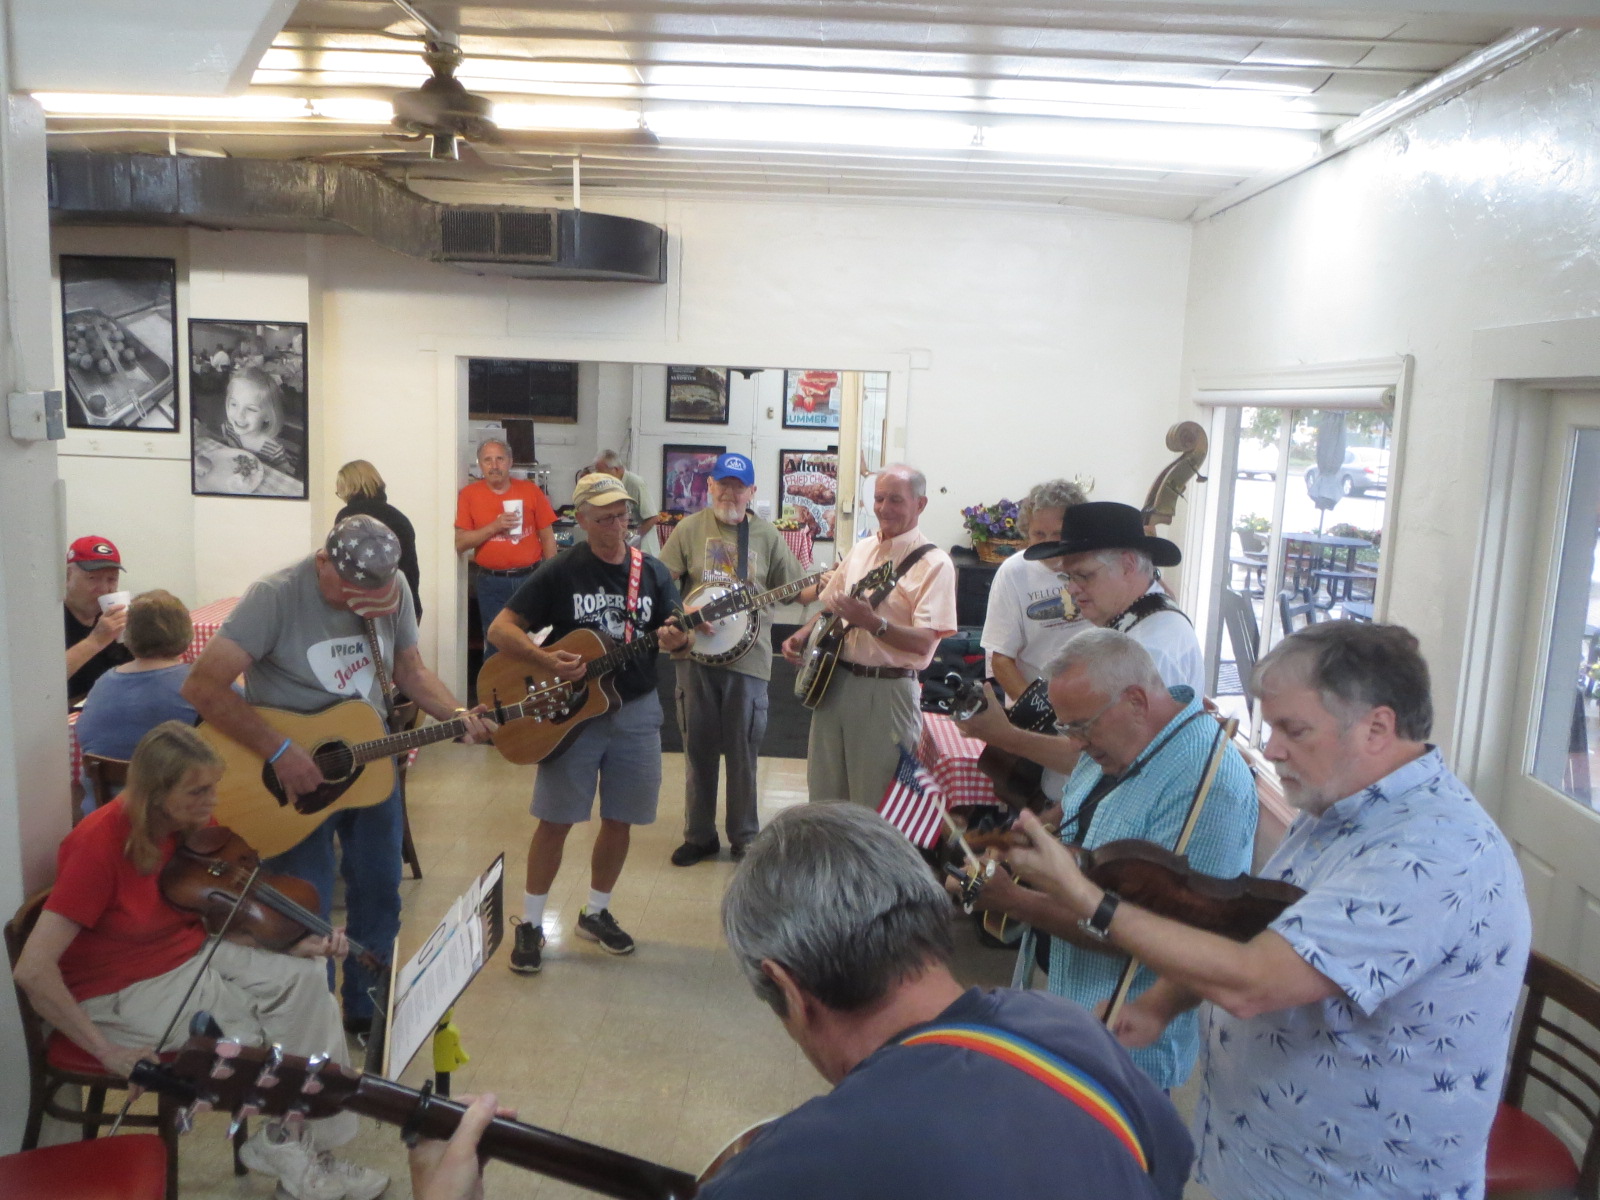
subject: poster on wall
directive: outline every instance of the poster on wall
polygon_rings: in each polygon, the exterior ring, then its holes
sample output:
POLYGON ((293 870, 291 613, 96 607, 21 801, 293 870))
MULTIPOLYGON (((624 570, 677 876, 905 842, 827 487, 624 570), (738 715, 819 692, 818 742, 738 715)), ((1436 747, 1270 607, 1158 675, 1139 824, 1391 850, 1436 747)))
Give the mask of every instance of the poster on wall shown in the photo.
POLYGON ((693 514, 708 506, 710 474, 719 456, 726 451, 726 446, 686 445, 667 444, 663 448, 663 508, 675 516, 693 514))
POLYGON ((838 429, 840 425, 840 373, 832 370, 785 370, 785 394, 782 425, 787 429, 838 429))
POLYGON ((726 425, 729 421, 728 404, 728 368, 670 365, 667 369, 666 419, 670 421, 726 425))
POLYGON ((812 531, 814 539, 820 541, 834 540, 837 515, 838 452, 835 445, 826 451, 804 450, 779 450, 779 497, 780 517, 812 531))
POLYGON ((193 494, 307 499, 307 434, 306 349, 307 327, 304 323, 208 320, 190 319, 189 327, 193 494))
POLYGON ((175 264, 173 259, 61 255, 59 264, 62 289, 65 396, 68 427, 83 429, 134 429, 150 432, 178 431, 178 394, 175 382, 176 345, 175 264))

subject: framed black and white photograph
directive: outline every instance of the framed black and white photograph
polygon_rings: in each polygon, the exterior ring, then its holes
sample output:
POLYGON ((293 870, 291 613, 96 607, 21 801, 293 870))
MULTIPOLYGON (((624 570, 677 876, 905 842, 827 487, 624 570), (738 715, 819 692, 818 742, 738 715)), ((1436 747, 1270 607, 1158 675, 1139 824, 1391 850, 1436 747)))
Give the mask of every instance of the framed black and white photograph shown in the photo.
POLYGON ((668 421, 726 425, 729 421, 728 396, 728 368, 670 365, 667 369, 666 417, 668 421))
POLYGON ((663 448, 663 508, 675 516, 687 516, 699 511, 709 505, 709 485, 711 473, 718 459, 726 450, 726 446, 686 445, 667 444, 663 448))
POLYGON ((173 259, 60 255, 59 265, 62 290, 65 397, 68 427, 80 429, 125 429, 146 432, 177 432, 179 396, 176 383, 175 263, 173 259))
POLYGON ((786 429, 838 429, 840 425, 840 372, 831 370, 786 370, 782 426, 786 429))
POLYGON ((834 540, 836 531, 839 458, 836 445, 825 450, 779 450, 779 519, 794 522, 795 527, 810 530, 816 541, 834 540))
POLYGON ((293 499, 307 499, 308 413, 306 382, 306 323, 292 322, 225 321, 192 319, 189 323, 190 395, 193 420, 193 494, 293 499))

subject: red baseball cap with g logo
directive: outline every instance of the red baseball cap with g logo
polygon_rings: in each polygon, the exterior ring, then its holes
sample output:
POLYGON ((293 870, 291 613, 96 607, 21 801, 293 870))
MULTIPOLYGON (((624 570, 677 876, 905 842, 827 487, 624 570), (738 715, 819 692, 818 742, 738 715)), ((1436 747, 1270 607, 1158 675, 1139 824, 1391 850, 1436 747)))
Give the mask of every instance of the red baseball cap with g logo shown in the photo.
POLYGON ((66 561, 88 571, 111 569, 123 569, 118 548, 108 539, 95 535, 88 535, 77 539, 71 543, 67 553, 66 561))

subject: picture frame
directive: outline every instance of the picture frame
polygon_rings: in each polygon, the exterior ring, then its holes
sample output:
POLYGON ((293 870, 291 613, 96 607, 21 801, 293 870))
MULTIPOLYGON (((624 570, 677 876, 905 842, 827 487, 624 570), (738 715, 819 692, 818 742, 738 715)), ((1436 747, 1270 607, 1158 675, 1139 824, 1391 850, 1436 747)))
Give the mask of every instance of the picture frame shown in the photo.
POLYGON ((308 407, 306 361, 308 326, 302 322, 193 319, 189 320, 189 390, 192 416, 191 479, 193 495, 308 500, 308 407))
POLYGON ((662 507, 666 512, 690 515, 708 506, 710 474, 719 456, 726 452, 726 447, 694 444, 665 444, 663 448, 662 507))
POLYGON ((725 425, 729 424, 728 378, 730 373, 729 368, 679 365, 667 365, 666 421, 674 422, 725 425))
POLYGON ((803 528, 811 528, 815 541, 834 541, 837 532, 838 450, 836 445, 823 450, 780 449, 778 453, 778 516, 798 521, 803 528))
POLYGON ((789 369, 784 371, 784 395, 782 425, 784 429, 836 430, 840 428, 841 372, 833 370, 809 369, 789 369))
POLYGON ((64 392, 68 427, 75 429, 176 433, 179 429, 179 394, 176 375, 177 351, 174 259, 61 254, 58 263, 62 302, 64 392))

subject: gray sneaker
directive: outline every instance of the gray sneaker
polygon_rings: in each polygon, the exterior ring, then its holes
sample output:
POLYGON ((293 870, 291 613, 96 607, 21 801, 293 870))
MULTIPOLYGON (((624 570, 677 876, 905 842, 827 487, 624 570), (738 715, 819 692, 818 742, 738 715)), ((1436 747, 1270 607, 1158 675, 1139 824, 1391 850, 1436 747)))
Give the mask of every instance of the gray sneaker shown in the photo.
POLYGON ((579 936, 598 943, 606 952, 616 955, 624 955, 634 952, 635 940, 621 928, 608 908, 590 915, 585 905, 576 921, 576 931, 579 936))

